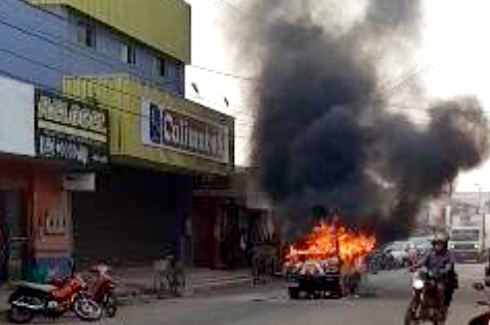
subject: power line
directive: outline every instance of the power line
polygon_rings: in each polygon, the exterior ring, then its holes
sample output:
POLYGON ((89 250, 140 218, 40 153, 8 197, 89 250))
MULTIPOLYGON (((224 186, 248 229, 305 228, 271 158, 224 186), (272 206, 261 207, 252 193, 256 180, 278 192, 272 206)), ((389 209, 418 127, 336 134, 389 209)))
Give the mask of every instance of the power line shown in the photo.
MULTIPOLYGON (((200 70, 215 74, 224 76, 235 79, 251 82, 257 81, 257 76, 244 76, 228 72, 216 70, 211 68, 198 65, 188 64, 186 66, 200 70)), ((32 7, 43 12, 51 15, 69 24, 69 25, 73 23, 66 17, 60 15, 46 8, 41 5, 36 5, 29 3, 28 4, 32 7)), ((71 40, 67 39, 63 39, 58 36, 51 35, 44 31, 36 30, 37 32, 60 40, 66 43, 70 43, 74 45, 79 49, 81 48, 80 44, 71 40)), ((114 65, 114 58, 113 58, 98 51, 94 51, 94 55, 100 56, 104 58, 109 60, 114 65)), ((131 67, 135 70, 138 71, 138 70, 144 74, 148 73, 147 72, 136 67, 131 67)), ((15 0, 20 2, 24 2, 26 0, 15 0)), ((82 53, 82 55, 89 55, 86 53, 82 53)), ((151 79, 154 83, 156 81, 151 79)), ((127 37, 131 38, 128 34, 127 37)), ((47 41, 53 42, 48 39, 47 41)), ((9 14, 4 12, 4 14, 9 14)), ((137 41, 140 43, 142 41, 137 41)), ((32 29, 32 26, 29 27, 32 29)))
MULTIPOLYGON (((37 85, 39 88, 80 101, 86 102, 87 98, 73 94, 66 93, 42 83, 22 78, 8 71, 0 69, 1 73, 16 79, 37 85)), ((0 51, 29 62, 43 67, 47 69, 54 70, 60 72, 65 72, 67 71, 33 60, 8 49, 0 47, 0 51)), ((134 97, 141 100, 142 96, 134 94, 129 92, 125 92, 119 89, 111 87, 105 84, 100 83, 95 80, 81 76, 76 77, 88 82, 108 89, 109 90, 122 94, 134 97)), ((149 116, 130 110, 126 110, 120 107, 119 107, 105 103, 98 103, 98 105, 107 109, 141 118, 149 118, 149 116)), ((234 139, 248 139, 249 136, 236 133, 234 135, 234 139)))
MULTIPOLYGON (((63 74, 73 75, 73 72, 38 61, 32 59, 21 54, 5 48, 0 48, 1 51, 15 57, 17 57, 30 62, 36 64, 45 68, 59 72, 63 74)), ((5 21, 0 18, 0 23, 16 30, 27 35, 38 38, 51 44, 57 46, 61 45, 66 48, 66 45, 56 42, 50 39, 27 30, 18 26, 5 21)), ((110 86, 103 83, 100 83, 92 79, 85 78, 81 76, 76 77, 86 80, 110 90, 115 91, 131 96, 140 98, 139 96, 132 94, 110 86)), ((88 55, 84 52, 77 51, 69 46, 68 49, 72 51, 76 54, 81 54, 89 57, 95 60, 92 56, 88 55)), ((138 75, 138 77, 142 77, 144 78, 140 78, 144 80, 150 81, 150 84, 162 85, 155 81, 138 75)), ((120 68, 121 66, 111 59, 103 63, 108 62, 120 68)), ((131 74, 131 70, 127 72, 131 74)))
MULTIPOLYGON (((11 77, 32 83, 33 83, 41 87, 40 88, 84 102, 88 101, 86 97, 79 96, 62 92, 45 84, 30 80, 26 80, 7 71, 0 69, 0 72, 11 77)), ((18 58, 47 69, 59 72, 64 74, 69 72, 60 68, 34 60, 16 52, 2 47, 0 47, 0 52, 3 52, 11 56, 18 58)), ((104 88, 111 91, 121 94, 133 97, 140 100, 144 97, 130 92, 126 92, 97 81, 93 79, 80 76, 76 77, 87 82, 104 88)), ((148 118, 150 117, 144 114, 105 103, 97 103, 101 106, 114 111, 143 118, 148 118)), ((218 114, 224 115, 223 113, 216 112, 218 114)))
MULTIPOLYGON (((89 58, 99 63, 111 65, 117 69, 121 69, 129 73, 134 74, 144 80, 146 80, 156 85, 162 86, 166 89, 166 84, 173 84, 165 80, 162 82, 158 80, 148 78, 144 75, 146 72, 135 67, 130 67, 126 64, 117 62, 110 56, 97 52, 90 53, 86 51, 82 51, 80 44, 63 39, 57 36, 34 29, 37 33, 4 20, 0 18, 0 24, 35 38, 39 39, 57 47, 64 48, 75 54, 89 58), (50 38, 59 39, 62 42, 58 42, 50 38), (70 45, 74 45, 76 47, 71 47, 70 45)), ((1 11, 0 11, 0 13, 6 13, 1 11)))
MULTIPOLYGON (((397 84, 389 89, 385 89, 378 97, 384 96, 395 93, 407 84, 410 80, 419 75, 428 71, 433 68, 435 64, 431 63, 419 69, 414 69, 414 71, 408 74, 397 84)), ((0 19, 0 24, 3 24, 28 35, 39 38, 56 46, 63 45, 65 48, 67 45, 59 43, 18 26, 0 19)), ((92 79, 88 79, 80 76, 78 78, 89 80, 95 84, 99 84, 105 88, 132 96, 136 96, 133 94, 123 92, 119 89, 114 88, 107 85, 98 83, 92 79)), ((254 112, 250 112, 249 108, 244 108, 247 113, 241 112, 234 112, 238 116, 247 114, 251 118, 257 117, 254 112)), ((80 51, 80 45, 76 42, 77 50, 70 47, 67 47, 76 54, 87 55, 87 53, 80 51)), ((141 76, 137 74, 137 76, 144 80, 150 81, 150 84, 160 85, 160 83, 153 79, 146 78, 146 76, 141 76)), ((121 68, 123 65, 115 63, 113 57, 106 56, 107 61, 103 63, 117 64, 117 68, 121 68)), ((35 6, 35 8, 51 13, 52 12, 44 8, 35 6)), ((15 56, 22 57, 22 55, 10 51, 10 54, 15 56)), ((55 68, 59 72, 66 73, 66 70, 55 68)), ((127 69, 131 75, 134 71, 138 71, 136 68, 135 70, 127 69)), ((34 62, 31 58, 23 57, 23 59, 34 62)), ((41 62, 36 62, 36 63, 47 67, 47 65, 41 62)), ((99 51, 94 53, 98 55, 103 55, 99 51)), ((60 17, 54 14, 61 19, 66 20, 66 17, 60 17)), ((58 38, 57 36, 50 35, 51 37, 58 38)), ((4 52, 10 50, 3 48, 4 52)), ((90 54, 88 56, 95 60, 90 54)), ((216 71, 208 69, 207 70, 216 72, 216 71)), ((67 73, 72 74, 72 71, 67 73)), ((49 68, 53 68, 51 65, 49 68)), ((136 95, 139 99, 140 97, 136 95)), ((23 0, 16 0, 21 1, 23 0)))
MULTIPOLYGON (((100 52, 95 52, 89 53, 83 50, 80 44, 66 39, 63 39, 58 36, 34 29, 29 30, 1 19, 0 18, 0 23, 6 26, 28 35, 45 41, 55 46, 63 47, 75 54, 84 56, 103 64, 109 64, 117 69, 121 69, 131 74, 138 72, 140 72, 135 74, 141 79, 151 84, 163 87, 165 89, 167 89, 166 83, 167 84, 175 85, 165 79, 163 83, 157 80, 146 77, 147 72, 135 67, 128 67, 127 65, 114 61, 114 58, 100 52), (58 39, 64 43, 57 42, 50 38, 58 39), (30 30, 36 31, 36 33, 30 30)), ((235 78, 240 78, 245 80, 252 81, 252 77, 243 77, 222 72, 202 67, 190 65, 191 67, 235 78)), ((39 7, 29 4, 35 8, 50 14, 70 24, 70 21, 63 17, 41 6, 39 7)))
MULTIPOLYGON (((38 65, 51 70, 56 71, 64 75, 74 75, 73 71, 68 71, 62 68, 53 66, 40 61, 34 60, 24 55, 6 48, 0 48, 0 52, 1 51, 10 55, 38 65)), ((78 51, 70 47, 66 47, 63 43, 56 42, 50 39, 27 30, 14 24, 12 24, 4 20, 0 19, 0 23, 27 35, 38 38, 51 44, 57 46, 62 46, 72 51, 76 54, 86 55, 86 53, 78 51)), ((142 98, 140 96, 127 92, 125 92, 120 89, 115 88, 103 83, 98 82, 92 79, 87 78, 75 74, 77 78, 83 79, 102 87, 107 89, 138 98, 138 99, 142 98)), ((142 80, 150 81, 150 84, 154 84, 159 85, 159 83, 151 79, 145 78, 143 76, 142 80)), ((111 60, 109 62, 113 64, 117 64, 111 60)), ((118 63, 117 68, 121 67, 118 63)), ((136 75, 140 78, 142 76, 136 75)), ((132 75, 131 71, 128 72, 132 75)), ((93 57, 89 56, 93 59, 93 57)))
POLYGON ((213 69, 195 65, 188 65, 189 67, 204 71, 209 72, 227 77, 244 81, 249 82, 257 82, 259 77, 255 76, 243 76, 226 72, 218 71, 213 69))
POLYGON ((229 1, 223 0, 212 0, 213 2, 222 4, 228 7, 228 8, 232 9, 236 12, 240 14, 244 14, 247 15, 247 13, 243 11, 243 9, 239 6, 235 4, 230 3, 229 1))
MULTIPOLYGON (((58 72, 64 75, 72 75, 72 72, 38 61, 32 59, 16 52, 2 47, 0 47, 0 52, 3 52, 11 56, 24 60, 33 64, 38 65, 46 69, 58 72)), ((106 89, 112 91, 139 99, 141 99, 141 96, 130 92, 127 92, 100 82, 91 78, 86 77, 82 76, 75 76, 75 77, 106 89)), ((108 105, 107 107, 120 111, 124 112, 124 110, 120 108, 113 106, 108 105)), ((141 115, 128 110, 127 113, 137 115, 141 115)), ((39 84, 45 86, 47 85, 39 84)))
MULTIPOLYGON (((5 76, 24 82, 34 85, 43 90, 82 102, 86 102, 87 98, 63 92, 58 89, 49 86, 45 84, 23 78, 3 69, 0 69, 0 73, 5 76)), ((136 112, 122 109, 118 107, 105 103, 98 102, 99 107, 114 110, 121 113, 132 115, 142 118, 149 118, 149 116, 136 112)), ((245 139, 249 140, 250 136, 239 134, 235 132, 234 137, 234 142, 238 139, 245 139)), ((235 142, 235 151, 237 148, 235 142)), ((4 50, 0 48, 0 52, 4 50)))
MULTIPOLYGON (((56 46, 63 46, 76 54, 90 57, 92 59, 97 60, 97 59, 85 52, 80 50, 80 45, 76 43, 76 49, 69 47, 66 45, 52 40, 41 35, 39 35, 16 25, 0 19, 0 24, 3 24, 9 27, 31 36, 36 37, 56 46)), ((143 74, 135 74, 140 78, 147 81, 151 84, 162 85, 161 83, 154 79, 150 79, 145 76, 146 72, 140 71, 137 69, 129 69, 127 66, 114 62, 114 58, 110 57, 99 52, 94 52, 95 55, 102 56, 107 60, 102 63, 108 63, 119 69, 123 67, 131 74, 137 70, 143 74)), ((406 84, 413 78, 419 74, 428 70, 429 65, 420 70, 416 70, 406 76, 397 84, 390 89, 388 89, 380 93, 380 98, 384 92, 394 93, 406 84)), ((220 74, 237 77, 238 78, 252 80, 252 77, 242 77, 226 73, 219 72, 220 74)), ((47 35, 54 38, 60 39, 58 36, 49 35, 48 33, 38 31, 39 33, 47 35)), ((45 8, 36 6, 34 7, 46 12, 53 13, 45 8)), ((70 24, 70 21, 65 17, 54 15, 70 24)), ((215 70, 204 68, 206 71, 215 72, 215 70)), ((61 39, 64 42, 73 43, 69 41, 61 39)), ((21 1, 23 0, 16 0, 21 1)))

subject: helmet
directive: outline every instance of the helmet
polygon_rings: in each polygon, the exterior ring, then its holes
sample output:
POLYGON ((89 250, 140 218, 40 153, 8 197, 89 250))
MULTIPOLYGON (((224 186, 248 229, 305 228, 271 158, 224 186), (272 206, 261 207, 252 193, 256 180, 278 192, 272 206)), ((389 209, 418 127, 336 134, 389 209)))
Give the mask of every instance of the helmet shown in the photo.
POLYGON ((449 236, 444 232, 438 232, 434 234, 430 237, 430 240, 433 245, 434 244, 438 243, 442 243, 444 244, 448 242, 449 238, 449 236))

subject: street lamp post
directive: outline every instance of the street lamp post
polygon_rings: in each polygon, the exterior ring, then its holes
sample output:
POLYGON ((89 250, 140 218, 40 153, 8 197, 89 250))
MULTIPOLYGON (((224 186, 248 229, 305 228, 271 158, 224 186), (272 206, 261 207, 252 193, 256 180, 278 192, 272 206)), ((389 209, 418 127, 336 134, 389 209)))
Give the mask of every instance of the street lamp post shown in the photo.
POLYGON ((486 218, 485 211, 482 211, 481 203, 482 199, 482 186, 479 184, 475 184, 478 188, 478 215, 480 215, 482 224, 482 237, 483 239, 481 244, 483 245, 482 249, 486 249, 486 244, 487 240, 486 235, 487 237, 486 222, 486 218))
POLYGON ((478 187, 478 213, 482 212, 481 211, 481 200, 482 188, 480 184, 476 184, 474 185, 478 187))

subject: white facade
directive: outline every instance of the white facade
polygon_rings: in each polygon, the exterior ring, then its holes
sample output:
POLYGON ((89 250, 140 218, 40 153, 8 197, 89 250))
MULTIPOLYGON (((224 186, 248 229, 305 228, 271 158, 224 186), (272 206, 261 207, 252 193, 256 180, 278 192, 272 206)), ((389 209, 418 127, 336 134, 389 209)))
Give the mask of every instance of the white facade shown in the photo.
POLYGON ((34 114, 34 86, 4 77, 0 77, 0 152, 29 156, 35 156, 35 144, 34 125, 35 121, 34 114))

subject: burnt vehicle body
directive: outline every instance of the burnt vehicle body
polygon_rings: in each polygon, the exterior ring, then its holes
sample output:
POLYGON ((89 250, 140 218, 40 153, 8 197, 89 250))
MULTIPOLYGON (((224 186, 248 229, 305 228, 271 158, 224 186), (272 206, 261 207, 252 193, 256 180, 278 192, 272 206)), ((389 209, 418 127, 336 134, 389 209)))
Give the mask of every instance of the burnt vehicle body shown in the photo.
POLYGON ((338 262, 328 261, 306 261, 304 262, 298 262, 293 265, 285 265, 284 275, 289 295, 291 299, 298 299, 302 297, 306 297, 321 298, 326 297, 339 298, 343 296, 342 287, 342 280, 341 271, 338 262))

